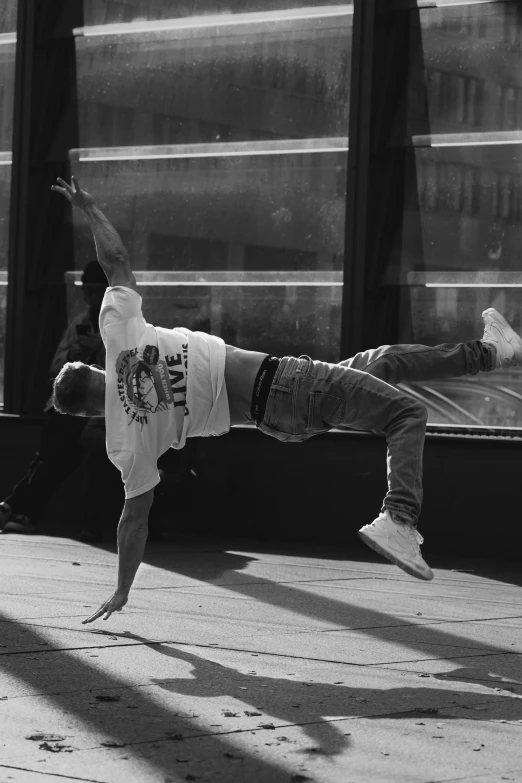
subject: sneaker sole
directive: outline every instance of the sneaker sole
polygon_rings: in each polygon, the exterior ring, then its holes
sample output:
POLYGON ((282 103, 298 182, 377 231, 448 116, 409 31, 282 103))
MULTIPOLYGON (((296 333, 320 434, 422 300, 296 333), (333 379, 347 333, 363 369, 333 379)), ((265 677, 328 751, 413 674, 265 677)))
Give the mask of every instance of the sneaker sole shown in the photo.
POLYGON ((358 531, 359 535, 363 542, 379 554, 387 559, 411 576, 426 581, 430 581, 433 579, 433 575, 426 575, 417 571, 411 566, 403 561, 401 561, 392 554, 379 545, 375 540, 368 536, 363 531, 358 531))

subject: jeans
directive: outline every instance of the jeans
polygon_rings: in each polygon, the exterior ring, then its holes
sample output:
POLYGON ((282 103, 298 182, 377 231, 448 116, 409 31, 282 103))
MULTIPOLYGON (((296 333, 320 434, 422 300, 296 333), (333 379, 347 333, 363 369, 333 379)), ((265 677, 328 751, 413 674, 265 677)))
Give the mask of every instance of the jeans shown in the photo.
POLYGON ((384 434, 387 441, 387 468, 388 490, 381 510, 388 509, 396 520, 416 526, 422 504, 422 463, 427 413, 425 406, 392 384, 456 377, 493 369, 495 361, 492 347, 477 340, 465 343, 440 345, 435 347, 416 345, 385 346, 364 352, 337 364, 315 361, 307 356, 283 357, 271 385, 263 420, 258 426, 261 431, 284 442, 300 442, 335 427, 384 434))

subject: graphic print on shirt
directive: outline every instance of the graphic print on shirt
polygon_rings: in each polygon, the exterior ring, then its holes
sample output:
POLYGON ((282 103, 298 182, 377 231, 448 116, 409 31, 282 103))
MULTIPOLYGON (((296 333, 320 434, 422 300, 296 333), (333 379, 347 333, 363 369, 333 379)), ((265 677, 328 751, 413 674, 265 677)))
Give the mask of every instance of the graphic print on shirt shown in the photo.
POLYGON ((148 415, 174 408, 183 407, 185 416, 188 415, 186 400, 187 387, 186 380, 188 344, 182 344, 182 353, 161 358, 157 346, 147 345, 120 352, 116 360, 117 385, 118 395, 131 424, 134 421, 141 425, 141 430, 148 422, 148 415))

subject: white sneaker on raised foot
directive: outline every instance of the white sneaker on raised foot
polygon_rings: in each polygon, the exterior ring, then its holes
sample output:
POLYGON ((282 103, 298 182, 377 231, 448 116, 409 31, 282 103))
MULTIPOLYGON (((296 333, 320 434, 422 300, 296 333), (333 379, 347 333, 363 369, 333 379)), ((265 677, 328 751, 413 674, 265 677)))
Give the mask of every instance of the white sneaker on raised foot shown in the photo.
POLYGON ((394 563, 403 570, 410 575, 427 581, 432 580, 434 576, 433 572, 422 557, 420 550, 420 544, 424 542, 422 537, 415 528, 409 525, 394 522, 386 508, 374 522, 360 529, 359 534, 362 540, 374 550, 394 563))
POLYGON ((503 315, 494 308, 488 308, 482 314, 485 325, 484 335, 482 339, 482 343, 488 343, 494 346, 496 350, 496 361, 494 369, 522 366, 522 339, 512 328, 503 315))

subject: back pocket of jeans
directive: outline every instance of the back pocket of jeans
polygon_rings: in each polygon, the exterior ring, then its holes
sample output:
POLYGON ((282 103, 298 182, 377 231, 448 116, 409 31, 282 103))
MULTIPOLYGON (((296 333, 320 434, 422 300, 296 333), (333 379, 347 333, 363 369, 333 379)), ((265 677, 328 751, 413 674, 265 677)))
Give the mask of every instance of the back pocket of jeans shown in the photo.
POLYGON ((334 427, 338 426, 341 422, 344 416, 344 400, 340 397, 333 395, 318 392, 311 392, 309 396, 309 405, 307 427, 307 431, 321 432, 325 432, 334 427))

